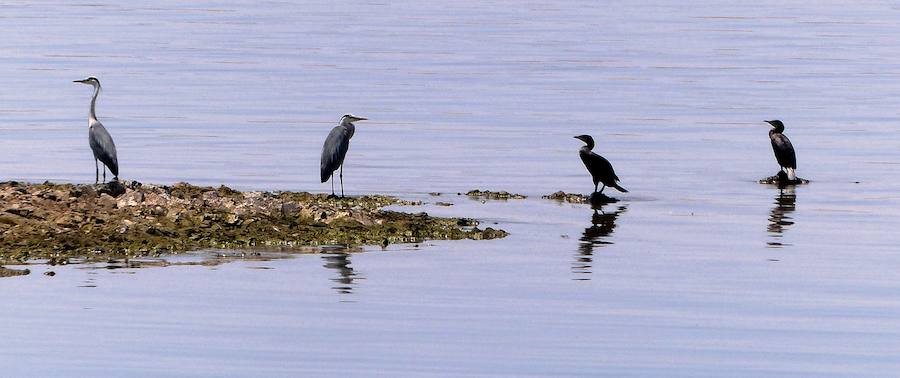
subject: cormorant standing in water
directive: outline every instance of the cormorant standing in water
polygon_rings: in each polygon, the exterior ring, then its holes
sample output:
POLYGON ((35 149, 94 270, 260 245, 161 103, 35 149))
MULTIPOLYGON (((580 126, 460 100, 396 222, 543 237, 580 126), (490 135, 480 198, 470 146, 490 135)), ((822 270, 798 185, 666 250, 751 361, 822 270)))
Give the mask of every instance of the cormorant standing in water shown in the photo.
POLYGON ((599 184, 603 183, 603 188, 598 189, 601 194, 607 185, 623 192, 629 192, 618 184, 619 179, 616 175, 612 166, 607 159, 591 151, 595 145, 592 137, 588 135, 580 135, 573 137, 587 143, 580 149, 579 154, 584 164, 591 175, 595 186, 594 193, 597 193, 599 184))
POLYGON ((792 181, 796 180, 795 172, 797 165, 795 151, 788 137, 783 134, 784 128, 784 124, 779 120, 764 121, 774 127, 769 131, 769 135, 775 157, 781 168, 787 175, 788 180, 792 181))

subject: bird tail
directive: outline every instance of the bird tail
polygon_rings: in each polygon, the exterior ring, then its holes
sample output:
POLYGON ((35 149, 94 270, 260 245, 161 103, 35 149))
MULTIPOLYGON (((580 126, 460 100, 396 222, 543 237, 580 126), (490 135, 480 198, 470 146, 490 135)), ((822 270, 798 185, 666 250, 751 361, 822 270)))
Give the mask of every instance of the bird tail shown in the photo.
POLYGON ((617 183, 613 184, 615 185, 612 185, 613 187, 621 192, 626 193, 628 192, 628 190, 622 187, 617 183))
POLYGON ((320 172, 321 183, 325 183, 329 178, 331 174, 325 169, 321 169, 320 172))
POLYGON ((787 175, 789 180, 794 181, 796 180, 795 168, 785 168, 787 175))

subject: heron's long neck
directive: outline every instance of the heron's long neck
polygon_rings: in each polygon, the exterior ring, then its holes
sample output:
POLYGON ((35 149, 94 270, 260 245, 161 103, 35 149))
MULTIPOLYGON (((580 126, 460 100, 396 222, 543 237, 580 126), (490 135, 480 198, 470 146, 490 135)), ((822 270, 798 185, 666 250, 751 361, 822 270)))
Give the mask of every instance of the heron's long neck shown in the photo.
POLYGON ((352 123, 348 122, 343 126, 347 129, 348 133, 348 138, 352 138, 355 132, 355 125, 352 123))
POLYGON ((89 122, 94 123, 92 122, 97 121, 95 110, 96 101, 98 97, 100 89, 100 87, 98 86, 94 86, 95 91, 94 92, 91 102, 89 113, 89 122))

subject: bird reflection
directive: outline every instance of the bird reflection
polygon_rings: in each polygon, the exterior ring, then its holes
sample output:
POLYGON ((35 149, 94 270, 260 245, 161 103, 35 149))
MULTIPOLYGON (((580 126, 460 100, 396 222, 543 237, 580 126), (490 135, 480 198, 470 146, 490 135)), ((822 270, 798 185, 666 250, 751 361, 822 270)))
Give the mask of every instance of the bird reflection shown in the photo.
POLYGON ((324 267, 336 270, 339 275, 335 278, 331 278, 331 281, 335 282, 335 286, 331 287, 341 294, 352 294, 353 288, 355 284, 354 281, 362 278, 356 273, 351 265, 349 253, 339 253, 337 254, 332 254, 322 255, 322 258, 325 262, 324 267))
POLYGON ((796 195, 793 188, 788 188, 780 189, 777 197, 775 197, 775 205, 771 210, 769 218, 769 222, 767 229, 771 236, 774 240, 767 242, 768 246, 777 248, 786 245, 776 240, 781 238, 783 234, 790 226, 794 224, 793 220, 790 215, 795 209, 796 195))
POLYGON ((591 218, 591 226, 585 229, 581 238, 578 250, 572 268, 573 273, 585 276, 576 277, 575 280, 589 280, 588 275, 592 272, 593 256, 594 248, 614 244, 610 240, 610 236, 613 232, 616 226, 616 219, 627 210, 627 205, 622 205, 612 211, 604 212, 602 207, 594 207, 594 211, 591 218))

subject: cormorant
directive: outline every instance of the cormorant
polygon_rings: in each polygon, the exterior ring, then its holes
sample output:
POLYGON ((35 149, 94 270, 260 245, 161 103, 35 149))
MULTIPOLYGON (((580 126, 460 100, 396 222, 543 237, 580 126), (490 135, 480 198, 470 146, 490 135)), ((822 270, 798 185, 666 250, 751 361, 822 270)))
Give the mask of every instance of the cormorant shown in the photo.
POLYGON ((796 180, 795 172, 797 165, 795 151, 788 137, 783 134, 784 128, 784 124, 779 120, 772 120, 770 121, 765 121, 773 127, 769 132, 771 143, 775 157, 782 170, 787 174, 788 180, 792 181, 796 180))
POLYGON ((591 151, 595 145, 592 137, 588 135, 581 135, 573 137, 587 143, 580 148, 579 154, 584 164, 592 177, 595 187, 594 193, 598 192, 599 183, 603 183, 603 187, 599 189, 599 192, 602 193, 606 186, 614 187, 621 192, 629 192, 618 184, 619 179, 616 175, 612 166, 607 159, 591 151))

